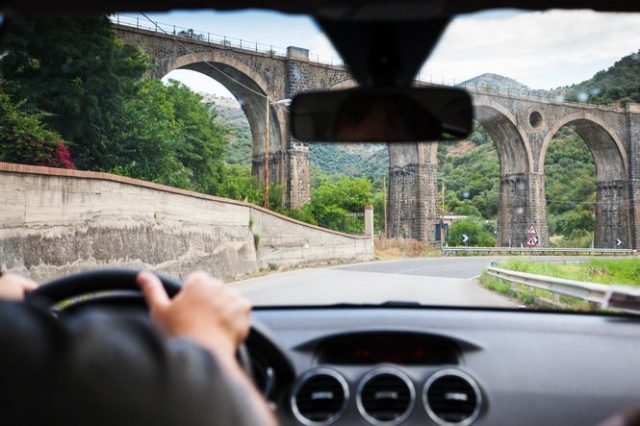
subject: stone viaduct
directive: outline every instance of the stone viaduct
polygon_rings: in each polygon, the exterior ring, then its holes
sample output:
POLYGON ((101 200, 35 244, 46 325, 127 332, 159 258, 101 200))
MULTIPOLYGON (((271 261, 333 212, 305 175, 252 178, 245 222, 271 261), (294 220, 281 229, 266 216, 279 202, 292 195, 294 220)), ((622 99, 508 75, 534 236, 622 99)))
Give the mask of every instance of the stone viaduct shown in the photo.
MULTIPOLYGON (((597 193, 595 247, 614 247, 619 238, 622 248, 640 248, 640 105, 628 104, 624 107, 606 107, 556 101, 507 93, 471 90, 477 119, 495 142, 501 166, 497 229, 497 244, 503 246, 519 246, 525 242, 527 226, 532 223, 538 228, 541 246, 549 245, 549 237, 544 186, 544 161, 549 142, 561 127, 570 127, 585 141, 593 155, 596 166, 597 193)), ((267 108, 265 103, 290 98, 302 91, 348 87, 354 84, 346 68, 311 61, 307 49, 288 47, 286 55, 223 43, 211 43, 204 39, 180 36, 167 32, 142 29, 127 25, 114 24, 116 35, 126 43, 141 46, 156 64, 154 76, 160 78, 175 69, 187 69, 200 72, 223 84, 239 101, 248 119, 253 139, 253 174, 260 179, 264 176, 266 115, 269 110, 270 143, 269 147, 270 181, 282 184, 284 202, 293 209, 310 200, 310 165, 308 145, 290 136, 286 108, 277 104, 267 108)), ((437 167, 437 143, 415 143, 389 144, 390 164, 389 168, 388 235, 423 240, 434 240, 434 226, 439 220, 436 183, 437 167)))

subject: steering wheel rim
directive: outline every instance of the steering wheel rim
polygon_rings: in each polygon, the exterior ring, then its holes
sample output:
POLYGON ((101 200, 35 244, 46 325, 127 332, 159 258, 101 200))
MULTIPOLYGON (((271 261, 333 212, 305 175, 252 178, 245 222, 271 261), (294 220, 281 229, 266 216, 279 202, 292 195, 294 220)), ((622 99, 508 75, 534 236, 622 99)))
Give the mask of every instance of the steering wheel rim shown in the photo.
MULTIPOLYGON (((65 276, 41 285, 26 295, 25 301, 29 303, 46 304, 45 307, 51 310, 60 302, 91 293, 118 292, 127 292, 127 295, 110 294, 107 299, 114 300, 121 298, 130 298, 132 292, 137 293, 142 300, 146 303, 136 282, 136 277, 141 271, 140 269, 126 268, 109 268, 86 271, 65 276)), ((178 279, 163 273, 154 272, 159 278, 170 299, 174 297, 180 292, 183 283, 178 279)), ((249 353, 245 345, 241 344, 237 352, 238 362, 248 375, 253 378, 251 361, 249 353)))
MULTIPOLYGON (((46 300, 50 308, 62 301, 90 293, 118 291, 130 291, 141 292, 136 282, 136 277, 141 270, 130 268, 111 268, 109 269, 100 269, 82 272, 62 277, 44 284, 27 294, 26 298, 27 302, 35 300, 46 300)), ((166 274, 154 272, 159 278, 171 299, 181 290, 182 285, 181 281, 166 274)))

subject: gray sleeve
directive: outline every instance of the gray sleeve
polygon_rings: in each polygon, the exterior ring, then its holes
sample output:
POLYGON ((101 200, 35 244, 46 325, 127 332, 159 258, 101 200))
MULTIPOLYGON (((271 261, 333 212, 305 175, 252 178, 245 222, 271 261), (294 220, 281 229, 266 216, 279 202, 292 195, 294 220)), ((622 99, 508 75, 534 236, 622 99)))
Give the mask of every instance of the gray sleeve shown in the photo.
POLYGON ((0 303, 0 370, 0 390, 13 389, 9 399, 2 400, 4 419, 16 421, 5 424, 125 425, 240 425, 260 425, 266 423, 246 404, 247 398, 241 386, 222 372, 209 352, 197 345, 184 340, 168 340, 153 326, 146 315, 115 313, 93 310, 54 322, 44 313, 16 304, 0 303))

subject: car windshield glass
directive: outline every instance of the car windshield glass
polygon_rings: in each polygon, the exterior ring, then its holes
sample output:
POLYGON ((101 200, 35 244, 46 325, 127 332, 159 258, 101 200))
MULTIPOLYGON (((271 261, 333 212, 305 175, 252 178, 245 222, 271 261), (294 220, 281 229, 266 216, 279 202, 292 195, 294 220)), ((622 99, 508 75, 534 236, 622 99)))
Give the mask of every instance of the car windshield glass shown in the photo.
POLYGON ((471 94, 474 113, 473 131, 464 141, 338 144, 296 140, 290 132, 289 105, 298 92, 352 88, 357 85, 327 36, 309 17, 259 11, 225 12, 118 13, 105 17, 23 18, 5 19, 0 45, 0 266, 44 282, 72 272, 100 267, 128 267, 154 269, 182 277, 197 268, 224 279, 258 305, 282 305, 414 303, 436 305, 593 310, 634 295, 640 279, 640 263, 634 255, 640 241, 640 76, 640 14, 614 14, 582 10, 533 12, 502 9, 455 17, 416 77, 415 85, 458 87, 471 94))

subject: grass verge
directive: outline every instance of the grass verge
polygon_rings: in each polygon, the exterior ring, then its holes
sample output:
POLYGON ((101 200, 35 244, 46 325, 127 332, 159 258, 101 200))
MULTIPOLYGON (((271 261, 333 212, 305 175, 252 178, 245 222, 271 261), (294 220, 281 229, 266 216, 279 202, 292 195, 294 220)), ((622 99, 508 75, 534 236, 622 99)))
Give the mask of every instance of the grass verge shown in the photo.
POLYGON ((510 270, 573 280, 605 284, 617 284, 633 286, 640 286, 640 259, 635 258, 631 259, 590 259, 585 261, 557 263, 531 261, 518 259, 511 260, 501 263, 499 267, 510 270))
POLYGON ((532 308, 539 307, 553 309, 565 309, 575 311, 589 311, 593 309, 588 303, 571 297, 561 296, 556 300, 553 293, 543 290, 517 284, 512 284, 504 280, 489 275, 484 270, 479 279, 480 284, 490 290, 495 291, 517 301, 523 305, 532 308))
MULTIPOLYGON (((590 259, 585 261, 556 263, 546 262, 538 262, 521 259, 514 259, 499 264, 500 268, 521 272, 567 279, 578 281, 598 283, 607 285, 616 284, 640 287, 640 259, 635 258, 631 259, 590 259)), ((540 306, 556 308, 563 308, 573 310, 592 310, 591 306, 587 303, 574 298, 564 296, 554 299, 554 295, 550 292, 516 284, 511 284, 506 281, 490 276, 484 271, 479 280, 484 287, 515 299, 528 306, 540 306)))
POLYGON ((441 255, 440 249, 423 241, 418 241, 411 239, 405 239, 397 238, 391 239, 376 237, 374 241, 375 259, 378 260, 389 260, 405 258, 420 257, 435 257, 441 255))

